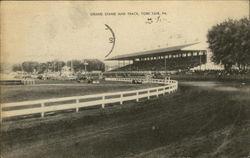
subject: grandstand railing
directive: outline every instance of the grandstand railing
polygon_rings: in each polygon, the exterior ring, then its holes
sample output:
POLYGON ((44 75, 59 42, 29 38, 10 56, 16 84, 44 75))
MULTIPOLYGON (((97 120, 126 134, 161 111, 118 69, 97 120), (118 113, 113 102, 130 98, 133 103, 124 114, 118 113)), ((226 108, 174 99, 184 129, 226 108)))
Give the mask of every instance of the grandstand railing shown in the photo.
MULTIPOLYGON (((33 101, 29 101, 9 103, 5 103, 1 104, 1 122, 3 118, 9 118, 13 117, 31 115, 36 114, 40 114, 41 117, 45 117, 45 114, 53 112, 72 109, 78 112, 80 107, 81 108, 95 106, 99 105, 103 108, 105 108, 105 105, 112 103, 118 103, 123 104, 124 101, 136 100, 138 102, 141 98, 145 98, 149 99, 154 96, 158 97, 160 95, 164 95, 167 93, 172 93, 177 90, 178 86, 178 82, 173 80, 159 79, 148 79, 150 80, 143 79, 139 79, 143 82, 157 83, 162 85, 157 87, 144 89, 116 92, 99 94, 80 96, 69 97, 50 99, 37 100, 33 101)), ((106 78, 106 80, 113 81, 120 81, 131 82, 134 80, 138 80, 138 78, 106 78)))

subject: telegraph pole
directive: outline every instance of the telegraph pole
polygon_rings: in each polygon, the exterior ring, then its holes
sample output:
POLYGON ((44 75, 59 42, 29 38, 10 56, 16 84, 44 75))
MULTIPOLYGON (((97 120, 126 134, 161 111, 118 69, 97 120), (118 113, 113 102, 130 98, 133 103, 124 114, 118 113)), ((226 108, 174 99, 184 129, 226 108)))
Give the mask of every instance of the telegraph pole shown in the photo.
POLYGON ((87 67, 88 63, 86 62, 84 62, 85 72, 87 72, 87 67))
POLYGON ((71 61, 71 72, 74 72, 73 65, 72 59, 71 61))

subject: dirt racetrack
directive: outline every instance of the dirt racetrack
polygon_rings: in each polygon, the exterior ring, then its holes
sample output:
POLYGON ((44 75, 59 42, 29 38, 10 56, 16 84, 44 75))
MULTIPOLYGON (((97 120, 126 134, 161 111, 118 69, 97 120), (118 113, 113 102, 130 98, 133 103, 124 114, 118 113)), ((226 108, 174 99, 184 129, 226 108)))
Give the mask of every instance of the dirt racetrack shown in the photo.
POLYGON ((44 120, 36 118, 3 124, 1 136, 1 155, 5 158, 68 158, 102 158, 125 157, 133 158, 137 157, 142 158, 168 158, 197 157, 212 158, 216 157, 231 158, 247 158, 250 154, 250 84, 233 83, 211 82, 201 81, 203 82, 180 82, 179 89, 176 93, 147 101, 142 101, 138 103, 132 102, 122 105, 117 105, 102 109, 96 109, 83 111, 79 113, 62 114, 54 116, 48 117, 44 120))

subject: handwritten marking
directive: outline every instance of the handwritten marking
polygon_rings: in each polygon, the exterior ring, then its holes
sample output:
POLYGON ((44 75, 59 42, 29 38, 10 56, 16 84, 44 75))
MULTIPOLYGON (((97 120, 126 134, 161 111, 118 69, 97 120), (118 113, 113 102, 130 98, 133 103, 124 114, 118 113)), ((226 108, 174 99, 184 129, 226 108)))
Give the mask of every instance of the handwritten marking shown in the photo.
POLYGON ((105 57, 105 58, 109 56, 113 50, 115 45, 115 39, 116 41, 115 35, 112 29, 109 25, 105 24, 106 27, 105 30, 110 30, 110 31, 112 35, 113 36, 109 38, 109 43, 113 43, 111 50, 109 52, 105 57))

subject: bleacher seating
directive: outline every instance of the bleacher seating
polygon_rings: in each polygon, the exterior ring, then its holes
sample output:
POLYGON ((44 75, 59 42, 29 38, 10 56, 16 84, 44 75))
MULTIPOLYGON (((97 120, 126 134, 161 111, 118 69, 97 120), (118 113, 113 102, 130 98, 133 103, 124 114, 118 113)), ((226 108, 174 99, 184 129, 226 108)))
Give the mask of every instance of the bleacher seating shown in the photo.
POLYGON ((190 57, 176 58, 166 59, 166 67, 164 59, 153 60, 149 61, 137 61, 132 64, 121 67, 114 70, 112 71, 164 71, 165 69, 169 71, 172 70, 188 70, 194 67, 196 67, 200 65, 200 64, 204 64, 206 61, 206 56, 205 55, 201 56, 194 56, 190 57))

